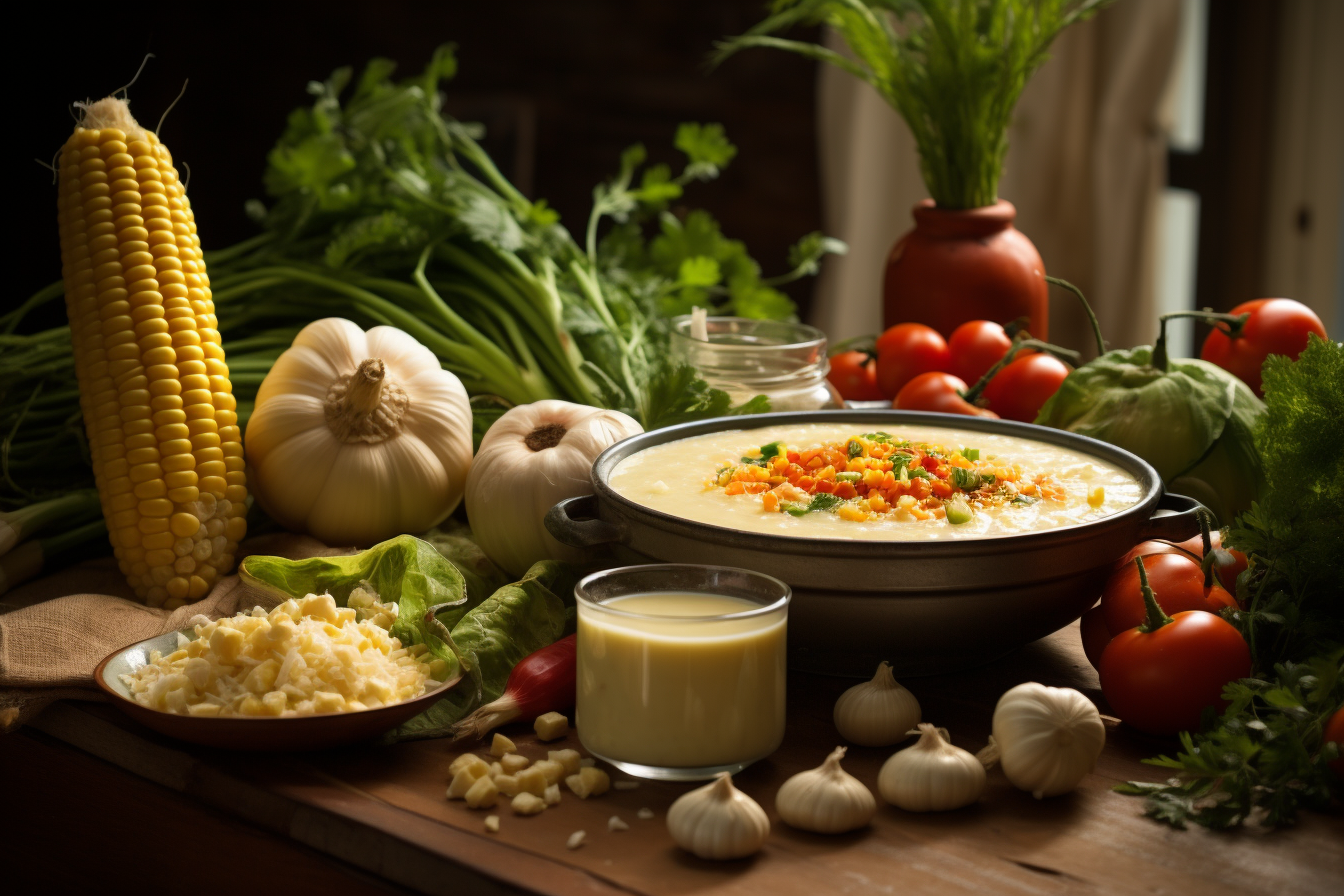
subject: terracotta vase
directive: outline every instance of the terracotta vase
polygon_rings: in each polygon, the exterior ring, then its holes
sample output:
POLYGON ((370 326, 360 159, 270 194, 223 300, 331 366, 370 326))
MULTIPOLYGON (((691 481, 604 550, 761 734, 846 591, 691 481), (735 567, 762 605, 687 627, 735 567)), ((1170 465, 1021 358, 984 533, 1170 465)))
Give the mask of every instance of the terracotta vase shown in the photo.
POLYGON ((1022 316, 1029 318, 1028 330, 1035 338, 1048 339, 1048 289, 1043 262, 1032 242, 1012 225, 1016 212, 1013 204, 1002 200, 991 206, 965 210, 936 209, 932 200, 925 199, 912 210, 916 226, 896 242, 889 256, 884 281, 884 327, 908 321, 927 324, 947 337, 958 325, 969 320, 983 319, 1006 323, 1022 316))

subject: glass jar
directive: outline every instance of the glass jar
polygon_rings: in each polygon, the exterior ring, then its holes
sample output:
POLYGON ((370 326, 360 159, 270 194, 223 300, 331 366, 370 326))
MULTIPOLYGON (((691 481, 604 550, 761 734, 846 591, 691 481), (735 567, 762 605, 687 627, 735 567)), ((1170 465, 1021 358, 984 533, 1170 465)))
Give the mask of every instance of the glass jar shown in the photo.
POLYGON ((707 317, 707 340, 691 339, 691 316, 674 318, 670 349, 674 358, 691 364, 711 387, 727 391, 735 404, 742 404, 757 395, 766 395, 773 411, 795 411, 844 408, 843 399, 826 378, 829 371, 826 335, 821 331, 805 324, 731 317, 707 317))

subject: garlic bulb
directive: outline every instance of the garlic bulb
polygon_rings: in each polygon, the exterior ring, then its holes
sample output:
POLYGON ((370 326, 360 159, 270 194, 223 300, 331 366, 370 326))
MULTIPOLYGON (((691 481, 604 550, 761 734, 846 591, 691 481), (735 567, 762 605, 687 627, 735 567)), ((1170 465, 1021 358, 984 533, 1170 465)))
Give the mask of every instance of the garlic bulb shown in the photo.
POLYGON ((941 811, 959 808, 976 801, 984 789, 986 782, 985 768, 974 755, 949 743, 947 731, 922 722, 918 727, 921 737, 915 744, 896 753, 885 762, 879 774, 878 785, 879 793, 888 803, 909 811, 941 811))
POLYGON ((820 833, 841 833, 864 826, 871 820, 876 808, 874 797, 860 781, 847 773, 839 766, 847 748, 836 747, 820 767, 791 776, 780 788, 776 796, 776 808, 782 820, 795 828, 820 833))
POLYGON ((255 496, 267 513, 289 529, 308 532, 331 545, 369 546, 405 532, 421 532, 441 522, 460 503, 472 457, 471 413, 466 392, 456 375, 442 369, 436 356, 404 331, 385 325, 365 332, 348 320, 328 317, 304 327, 262 381, 244 438, 255 496))
POLYGON ((1030 681, 1010 689, 999 700, 993 718, 993 737, 1005 775, 1013 785, 1040 798, 1073 791, 1086 774, 1092 771, 1105 743, 1106 733, 1097 708, 1087 697, 1073 689, 1049 687, 1030 681))
POLYGON ((842 737, 854 744, 864 746, 886 746, 905 740, 920 721, 921 708, 913 694, 895 681, 889 663, 881 662, 872 680, 852 687, 843 693, 835 705, 833 717, 835 726, 842 737))
POLYGON ((466 485, 466 507, 474 538, 490 559, 511 575, 522 577, 533 563, 547 558, 579 563, 588 558, 583 550, 562 545, 545 530, 543 520, 553 505, 563 499, 592 493, 591 466, 598 455, 613 443, 642 432, 640 425, 626 414, 555 400, 546 400, 511 408, 492 425, 483 438, 466 485))
POLYGON ((682 795, 668 808, 667 827, 677 845, 701 858, 717 860, 740 858, 755 853, 763 844, 770 830, 768 817, 760 805, 734 787, 729 773, 719 773, 714 782, 682 795))

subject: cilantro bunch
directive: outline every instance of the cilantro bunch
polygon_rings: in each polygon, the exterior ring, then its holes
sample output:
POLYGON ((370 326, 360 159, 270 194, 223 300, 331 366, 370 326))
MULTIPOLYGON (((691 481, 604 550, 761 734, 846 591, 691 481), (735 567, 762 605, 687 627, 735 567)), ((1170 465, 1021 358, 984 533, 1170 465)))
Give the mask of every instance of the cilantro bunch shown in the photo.
POLYGON ((666 317, 697 304, 741 316, 788 318, 794 305, 774 287, 815 271, 821 255, 844 247, 813 233, 793 253, 794 271, 766 280, 740 242, 724 239, 712 217, 699 210, 680 220, 667 210, 690 183, 714 179, 737 153, 719 125, 683 124, 674 138, 687 163, 675 177, 667 165, 645 165, 646 151, 638 145, 623 152, 617 176, 597 187, 581 245, 542 201, 530 201, 508 182, 473 137, 473 128, 442 113, 439 86, 457 70, 451 46, 444 46, 417 77, 394 82, 390 60, 374 59, 356 80, 348 67, 309 87, 315 103, 292 113, 286 131, 269 155, 265 183, 272 204, 249 206, 266 233, 210 259, 221 331, 231 338, 339 313, 365 326, 388 322, 410 333, 436 353, 487 409, 551 398, 622 409, 651 428, 667 422, 729 411, 728 400, 666 362, 666 317))
POLYGON ((1181 828, 1188 821, 1215 828, 1233 827, 1249 822, 1271 827, 1293 823, 1299 807, 1326 808, 1343 783, 1327 766, 1340 752, 1321 737, 1329 718, 1344 705, 1344 428, 1344 346, 1313 336, 1297 360, 1271 355, 1263 365, 1266 410, 1253 438, 1268 483, 1262 498, 1236 520, 1223 542, 1246 553, 1250 563, 1237 579, 1237 596, 1244 610, 1224 610, 1224 616, 1244 634, 1253 654, 1254 677, 1229 684, 1223 694, 1229 705, 1220 717, 1208 710, 1201 732, 1181 734, 1182 751, 1148 761, 1179 775, 1158 785, 1132 782, 1118 789, 1147 797, 1147 815, 1181 828))

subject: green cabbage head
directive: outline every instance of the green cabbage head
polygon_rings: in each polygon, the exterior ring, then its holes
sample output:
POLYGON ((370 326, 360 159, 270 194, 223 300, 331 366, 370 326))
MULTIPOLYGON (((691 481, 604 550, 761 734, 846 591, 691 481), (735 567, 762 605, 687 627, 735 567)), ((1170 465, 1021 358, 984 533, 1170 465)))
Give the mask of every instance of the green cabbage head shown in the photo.
POLYGON ((1256 421, 1264 413, 1264 405, 1238 377, 1210 363, 1195 359, 1170 360, 1164 370, 1152 365, 1152 347, 1144 346, 1109 352, 1072 371, 1052 398, 1042 408, 1034 423, 1086 435, 1131 451, 1153 465, 1169 490, 1200 500, 1226 524, 1251 505, 1265 484, 1252 436, 1256 421))

